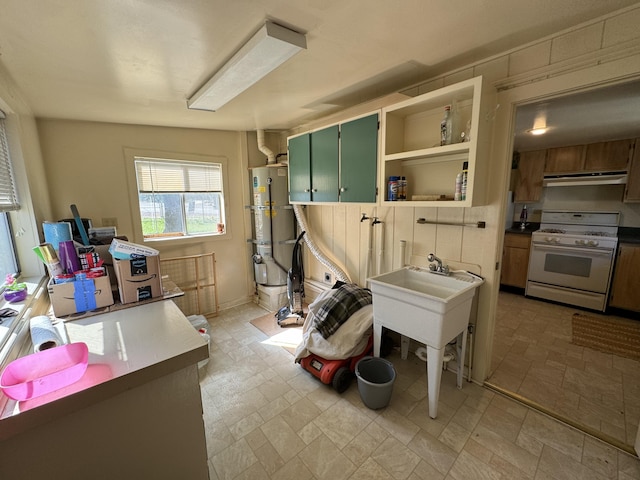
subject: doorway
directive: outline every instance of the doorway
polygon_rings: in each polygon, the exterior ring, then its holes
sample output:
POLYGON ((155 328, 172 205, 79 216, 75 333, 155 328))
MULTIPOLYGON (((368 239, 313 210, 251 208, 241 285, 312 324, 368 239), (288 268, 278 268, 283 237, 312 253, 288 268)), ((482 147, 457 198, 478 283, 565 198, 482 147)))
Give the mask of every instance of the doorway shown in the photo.
MULTIPOLYGON (((522 292, 517 293, 501 291, 498 296, 494 328, 490 375, 486 382, 488 386, 520 400, 632 454, 640 417, 640 362, 572 344, 571 319, 574 313, 587 313, 576 307, 561 305, 525 297, 522 292)), ((510 119, 504 118, 513 134, 505 143, 505 152, 511 153, 640 137, 637 127, 640 122, 640 82, 621 82, 598 88, 585 85, 583 90, 562 95, 540 91, 504 95, 513 107, 510 119), (543 135, 532 137, 531 130, 542 125, 550 129, 543 135)), ((538 202, 527 202, 530 223, 540 222, 541 209, 620 211, 623 225, 640 228, 640 205, 621 203, 624 185, 600 187, 572 187, 543 192, 538 202)), ((516 204, 508 215, 515 221, 524 204, 516 204)), ((611 319, 616 316, 600 315, 611 319)))

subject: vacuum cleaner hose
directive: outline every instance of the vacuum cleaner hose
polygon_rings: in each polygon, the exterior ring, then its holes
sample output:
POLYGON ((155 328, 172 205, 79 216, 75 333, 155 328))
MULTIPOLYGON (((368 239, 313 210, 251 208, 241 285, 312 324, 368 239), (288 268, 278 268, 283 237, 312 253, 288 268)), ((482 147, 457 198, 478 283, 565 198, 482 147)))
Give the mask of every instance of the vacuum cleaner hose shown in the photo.
POLYGON ((293 207, 294 213, 301 231, 306 232, 304 239, 307 246, 316 259, 331 271, 337 280, 347 283, 352 283, 352 282, 348 274, 339 266, 325 255, 322 252, 312 239, 309 230, 304 214, 301 209, 300 205, 294 203, 293 207))

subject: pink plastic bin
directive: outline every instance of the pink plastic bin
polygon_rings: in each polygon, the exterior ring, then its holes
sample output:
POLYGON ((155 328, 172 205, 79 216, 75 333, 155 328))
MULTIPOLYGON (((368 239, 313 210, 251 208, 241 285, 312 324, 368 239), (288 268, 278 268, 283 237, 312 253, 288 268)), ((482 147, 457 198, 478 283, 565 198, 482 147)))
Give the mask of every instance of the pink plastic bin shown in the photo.
POLYGON ((51 392, 67 386, 79 380, 84 374, 87 369, 88 361, 88 348, 85 343, 77 342, 45 350, 19 358, 8 364, 0 377, 0 389, 10 398, 21 401, 28 400, 51 392))

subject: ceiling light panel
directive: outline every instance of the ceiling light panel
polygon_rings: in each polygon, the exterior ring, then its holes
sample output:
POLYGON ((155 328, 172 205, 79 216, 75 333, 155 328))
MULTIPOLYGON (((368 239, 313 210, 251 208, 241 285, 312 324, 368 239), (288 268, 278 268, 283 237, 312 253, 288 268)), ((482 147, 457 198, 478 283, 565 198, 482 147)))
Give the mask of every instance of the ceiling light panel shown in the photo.
POLYGON ((237 51, 229 61, 206 82, 187 102, 188 108, 193 109, 215 111, 250 87, 301 50, 306 48, 306 37, 299 33, 271 22, 267 21, 263 27, 243 46, 237 51))

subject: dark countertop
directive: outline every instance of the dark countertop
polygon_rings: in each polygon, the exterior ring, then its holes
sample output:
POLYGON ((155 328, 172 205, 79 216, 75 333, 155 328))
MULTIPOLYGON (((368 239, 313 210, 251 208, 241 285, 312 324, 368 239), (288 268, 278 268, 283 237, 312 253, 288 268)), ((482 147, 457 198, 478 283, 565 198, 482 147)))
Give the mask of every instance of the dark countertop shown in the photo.
POLYGON ((531 235, 532 233, 540 228, 540 223, 527 223, 524 230, 520 228, 520 222, 514 222, 510 228, 505 229, 505 233, 511 233, 527 235, 531 235))
POLYGON ((623 243, 640 244, 640 228, 628 227, 619 227, 618 232, 618 237, 619 243, 623 243))

